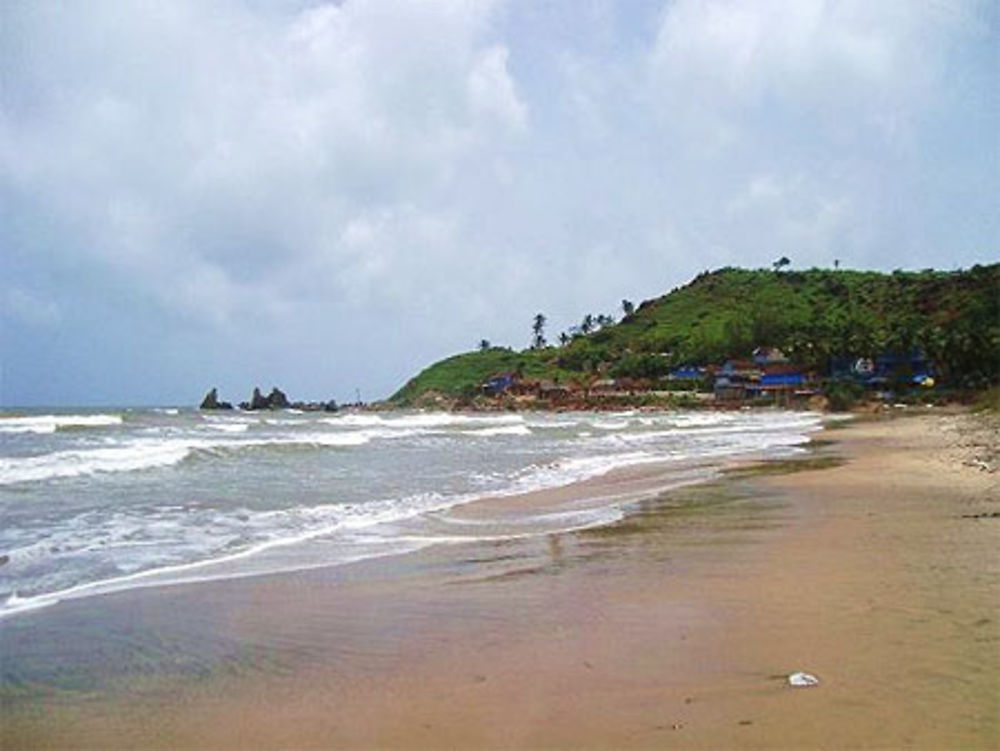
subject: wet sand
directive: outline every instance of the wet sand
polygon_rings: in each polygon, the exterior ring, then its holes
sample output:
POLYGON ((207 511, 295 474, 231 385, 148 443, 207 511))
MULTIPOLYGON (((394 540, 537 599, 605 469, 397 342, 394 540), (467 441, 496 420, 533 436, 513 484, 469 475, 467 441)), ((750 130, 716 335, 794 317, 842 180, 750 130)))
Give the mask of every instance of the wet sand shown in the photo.
MULTIPOLYGON (((1000 743, 1000 477, 975 463, 983 447, 995 449, 997 435, 965 415, 925 414, 859 422, 827 432, 804 460, 733 469, 724 480, 651 495, 617 524, 582 532, 438 547, 416 554, 332 569, 115 594, 62 604, 1 623, 2 651, 32 669, 3 689, 0 747, 183 748, 644 748, 677 747, 705 748, 996 748, 1000 743), (784 677, 800 669, 820 676, 816 688, 790 689, 784 677)), ((612 482, 633 489, 640 477, 612 482)))

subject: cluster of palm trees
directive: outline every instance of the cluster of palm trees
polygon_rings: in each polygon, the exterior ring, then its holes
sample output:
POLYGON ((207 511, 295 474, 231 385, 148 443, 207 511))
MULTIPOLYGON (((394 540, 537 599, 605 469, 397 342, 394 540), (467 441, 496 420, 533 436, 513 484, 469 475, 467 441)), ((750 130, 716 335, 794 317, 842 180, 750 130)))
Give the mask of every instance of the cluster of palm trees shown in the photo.
MULTIPOLYGON (((558 337, 559 346, 566 346, 574 339, 581 336, 586 336, 616 322, 613 316, 602 314, 595 315, 588 313, 582 320, 580 324, 570 327, 568 331, 561 332, 558 337)), ((547 319, 542 313, 537 313, 533 320, 532 329, 532 349, 542 349, 548 344, 544 334, 544 329, 547 319)))
MULTIPOLYGON (((566 331, 559 334, 558 341, 560 346, 566 346, 576 338, 582 336, 586 336, 616 323, 614 316, 605 314, 595 314, 587 313, 578 325, 572 326, 566 331)), ((547 320, 543 313, 539 313, 534 316, 532 327, 532 349, 541 349, 548 345, 543 331, 547 320)), ((624 299, 621 304, 623 316, 625 320, 634 314, 635 306, 631 301, 624 299)))
MULTIPOLYGON (((578 325, 571 326, 568 331, 563 332, 558 335, 559 346, 566 346, 576 338, 589 335, 616 323, 614 316, 605 314, 593 314, 587 313, 578 325)), ((547 323, 547 317, 540 312, 533 317, 532 326, 531 349, 544 349, 548 344, 545 334, 545 327, 547 323)), ((623 320, 629 319, 635 313, 635 305, 630 301, 623 298, 621 305, 623 320)), ((488 339, 481 339, 478 345, 478 350, 484 352, 494 347, 488 339)))

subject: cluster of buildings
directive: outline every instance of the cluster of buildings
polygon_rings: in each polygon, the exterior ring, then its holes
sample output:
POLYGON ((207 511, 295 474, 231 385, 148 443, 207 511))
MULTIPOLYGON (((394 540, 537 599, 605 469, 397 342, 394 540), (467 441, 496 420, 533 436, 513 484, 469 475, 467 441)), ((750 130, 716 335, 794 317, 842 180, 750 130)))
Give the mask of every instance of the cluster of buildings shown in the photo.
POLYGON ((719 402, 763 401, 785 405, 812 397, 816 393, 818 380, 815 374, 804 371, 801 367, 791 363, 780 349, 760 347, 755 350, 751 360, 727 360, 721 367, 712 369, 714 398, 719 402))
MULTIPOLYGON (((709 400, 721 405, 756 404, 771 404, 787 406, 806 402, 820 391, 820 375, 790 361, 779 348, 758 347, 749 359, 730 359, 719 365, 700 366, 686 365, 673 369, 666 378, 666 384, 627 378, 605 378, 584 384, 576 383, 568 385, 522 378, 514 371, 498 373, 482 384, 483 395, 491 396, 532 397, 554 403, 564 403, 576 400, 633 396, 638 393, 677 394, 687 384, 691 389, 686 392, 702 401, 709 400)), ((934 385, 933 367, 922 352, 916 351, 906 355, 885 353, 875 358, 837 358, 832 362, 829 376, 835 380, 849 382, 876 393, 887 392, 902 374, 915 385, 930 387, 934 385)))

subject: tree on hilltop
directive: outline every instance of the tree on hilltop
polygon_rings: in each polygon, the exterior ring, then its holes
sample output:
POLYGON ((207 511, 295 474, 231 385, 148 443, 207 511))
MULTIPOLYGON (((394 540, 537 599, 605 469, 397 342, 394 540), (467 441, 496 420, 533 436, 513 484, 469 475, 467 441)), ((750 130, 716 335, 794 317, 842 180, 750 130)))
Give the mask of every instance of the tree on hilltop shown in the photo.
POLYGON ((533 337, 532 338, 532 348, 537 349, 545 348, 546 342, 544 335, 544 327, 546 323, 546 318, 542 313, 538 313, 534 318, 532 328, 533 337))

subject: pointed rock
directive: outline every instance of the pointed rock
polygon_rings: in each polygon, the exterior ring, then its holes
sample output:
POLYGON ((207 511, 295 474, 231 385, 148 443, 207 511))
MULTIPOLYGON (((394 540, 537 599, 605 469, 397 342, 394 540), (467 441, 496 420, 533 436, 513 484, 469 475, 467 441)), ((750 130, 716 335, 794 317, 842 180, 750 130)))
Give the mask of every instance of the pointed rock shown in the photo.
POLYGON ((205 396, 200 405, 200 409, 205 410, 230 410, 234 408, 231 403, 223 401, 219 401, 218 397, 217 388, 213 387, 205 396))

